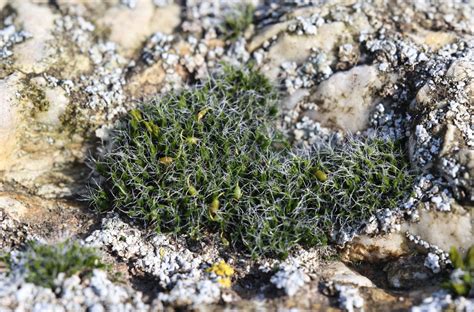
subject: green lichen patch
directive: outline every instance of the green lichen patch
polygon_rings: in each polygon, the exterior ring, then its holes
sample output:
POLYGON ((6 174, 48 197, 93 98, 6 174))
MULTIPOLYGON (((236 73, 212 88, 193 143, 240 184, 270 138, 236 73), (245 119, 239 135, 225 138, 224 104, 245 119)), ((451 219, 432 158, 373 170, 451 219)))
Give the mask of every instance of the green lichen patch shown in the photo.
POLYGON ((78 273, 83 274, 90 273, 93 269, 100 268, 105 268, 96 250, 92 248, 81 246, 78 242, 73 242, 68 240, 54 245, 43 244, 33 241, 28 243, 26 250, 22 252, 15 257, 6 257, 3 259, 11 271, 17 270, 24 272, 26 281, 41 286, 50 288, 54 287, 54 281, 60 273, 64 273, 67 278, 78 273))
POLYGON ((384 208, 393 209, 409 190, 411 183, 402 149, 393 143, 376 140, 359 141, 351 139, 344 146, 299 153, 293 151, 285 138, 273 128, 277 96, 268 81, 256 71, 225 67, 224 73, 195 88, 168 95, 131 111, 115 134, 111 149, 95 163, 102 180, 91 195, 91 202, 100 211, 115 210, 160 232, 169 232, 185 234, 197 240, 211 232, 220 237, 222 245, 242 249, 253 256, 266 255, 286 256, 294 245, 314 246, 327 244, 333 232, 358 226, 377 211, 384 208))
POLYGON ((45 92, 42 88, 31 82, 26 82, 25 87, 22 92, 22 96, 32 104, 30 115, 33 117, 37 114, 42 112, 46 112, 50 107, 50 103, 46 96, 45 92))

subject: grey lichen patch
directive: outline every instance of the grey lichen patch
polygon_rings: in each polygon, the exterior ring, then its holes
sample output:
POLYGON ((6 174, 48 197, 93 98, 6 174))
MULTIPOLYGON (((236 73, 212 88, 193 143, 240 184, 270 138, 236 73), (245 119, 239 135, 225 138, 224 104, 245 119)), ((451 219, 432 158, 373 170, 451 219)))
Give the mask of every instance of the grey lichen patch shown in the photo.
POLYGON ((28 236, 28 226, 16 220, 7 214, 4 209, 0 209, 0 220, 1 224, 0 233, 0 250, 7 252, 11 251, 12 249, 17 248, 23 245, 28 236))
POLYGON ((116 214, 103 219, 101 228, 86 238, 87 245, 95 246, 114 254, 122 260, 130 264, 137 270, 153 276, 157 284, 163 289, 158 295, 160 300, 171 306, 201 305, 218 302, 221 298, 221 289, 225 287, 207 271, 211 263, 218 262, 218 251, 211 246, 205 246, 197 252, 191 252, 183 238, 174 238, 170 235, 160 234, 147 235, 138 228, 124 222, 116 214))
POLYGON ((31 34, 23 30, 19 30, 18 28, 14 23, 16 15, 14 11, 10 6, 6 6, 0 13, 0 60, 4 61, 4 60, 9 58, 13 56, 13 52, 12 49, 14 45, 21 43, 31 37, 31 34))

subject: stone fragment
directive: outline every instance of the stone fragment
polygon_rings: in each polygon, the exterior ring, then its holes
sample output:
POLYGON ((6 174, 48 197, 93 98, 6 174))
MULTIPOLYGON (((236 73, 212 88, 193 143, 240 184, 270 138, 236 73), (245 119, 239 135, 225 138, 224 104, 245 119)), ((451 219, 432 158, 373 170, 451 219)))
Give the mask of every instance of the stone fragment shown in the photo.
POLYGON ((387 274, 387 279, 390 287, 397 289, 410 289, 421 286, 426 285, 429 280, 433 278, 433 274, 428 268, 424 266, 424 263, 420 257, 414 256, 410 256, 408 257, 400 258, 399 260, 390 263, 386 265, 385 270, 387 274))
POLYGON ((54 21, 60 16, 55 13, 47 6, 28 1, 11 1, 11 5, 18 15, 15 22, 22 26, 22 29, 30 34, 31 38, 18 45, 15 45, 13 50, 15 59, 15 67, 25 73, 40 73, 46 70, 55 62, 57 57, 55 46, 55 38, 53 34, 55 27, 54 21))
POLYGON ((375 286, 371 280, 364 276, 352 270, 342 262, 336 261, 338 262, 331 262, 326 265, 324 270, 322 273, 322 278, 326 280, 337 284, 344 285, 350 285, 356 287, 366 287, 371 288, 375 286))
POLYGON ((17 129, 17 125, 19 120, 17 92, 22 79, 24 76, 20 73, 15 73, 3 79, 0 79, 0 94, 2 95, 0 98, 0 172, 8 170, 14 158, 17 147, 16 143, 17 129))
POLYGON ((181 10, 179 5, 173 4, 161 7, 156 7, 151 0, 144 1, 137 1, 136 5, 133 9, 120 5, 114 6, 107 10, 104 15, 98 20, 98 24, 102 27, 110 29, 110 33, 109 40, 116 42, 119 47, 119 51, 126 56, 130 56, 139 49, 146 39, 149 36, 156 32, 169 34, 181 23, 180 16, 181 10))
POLYGON ((381 76, 378 70, 372 66, 362 65, 345 72, 339 72, 333 75, 327 80, 318 85, 313 93, 309 96, 309 100, 319 106, 315 118, 318 121, 324 126, 330 126, 342 129, 348 132, 356 132, 365 129, 368 125, 368 118, 375 105, 380 99, 377 93, 383 88, 385 78, 381 76))
POLYGON ((388 233, 390 234, 380 235, 373 237, 366 235, 362 235, 354 239, 345 249, 343 253, 343 259, 346 261, 366 261, 376 263, 381 261, 385 261, 398 258, 409 253, 410 249, 407 244, 405 236, 401 233, 388 233))
POLYGON ((420 236, 424 240, 448 252, 451 247, 465 250, 474 244, 473 213, 473 209, 466 210, 460 206, 457 206, 450 212, 429 211, 422 208, 419 212, 419 221, 415 223, 407 223, 402 227, 411 234, 420 236))

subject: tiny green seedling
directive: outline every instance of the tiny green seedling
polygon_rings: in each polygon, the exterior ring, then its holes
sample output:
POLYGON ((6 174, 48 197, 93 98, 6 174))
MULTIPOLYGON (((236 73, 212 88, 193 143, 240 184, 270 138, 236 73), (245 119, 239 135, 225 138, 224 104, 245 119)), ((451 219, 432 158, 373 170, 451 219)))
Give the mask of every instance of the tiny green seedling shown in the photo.
POLYGON ((238 6, 230 13, 226 17, 222 26, 221 27, 221 31, 225 34, 226 39, 231 40, 235 40, 244 34, 248 28, 252 25, 254 16, 255 10, 254 6, 250 4, 245 4, 238 6))
POLYGON ((445 282, 444 286, 456 295, 461 296, 473 296, 474 288, 474 246, 470 246, 463 260, 461 255, 455 247, 452 247, 449 254, 452 264, 455 270, 451 275, 450 281, 445 282))
POLYGON ((53 288, 55 280, 60 273, 64 273, 67 278, 77 273, 86 274, 97 268, 101 269, 106 267, 101 261, 96 249, 82 246, 78 242, 67 241, 52 245, 43 244, 35 241, 29 242, 25 251, 20 254, 18 258, 10 258, 7 263, 11 271, 18 267, 25 272, 26 281, 44 287, 53 288))

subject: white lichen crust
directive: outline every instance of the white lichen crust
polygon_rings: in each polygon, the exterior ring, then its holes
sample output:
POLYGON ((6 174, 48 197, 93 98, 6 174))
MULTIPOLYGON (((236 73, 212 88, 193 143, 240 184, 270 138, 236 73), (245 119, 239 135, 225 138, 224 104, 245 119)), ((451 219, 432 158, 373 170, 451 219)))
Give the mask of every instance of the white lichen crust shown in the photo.
POLYGON ((180 306, 217 303, 221 297, 221 288, 216 277, 206 271, 210 265, 218 260, 216 252, 209 251, 199 254, 189 251, 185 246, 185 241, 172 241, 169 236, 162 234, 147 236, 138 229, 122 221, 118 216, 114 215, 108 218, 103 219, 101 229, 95 231, 85 240, 88 245, 98 247, 117 255, 124 261, 131 262, 134 268, 156 278, 158 283, 166 291, 158 293, 158 297, 161 301, 180 306))
POLYGON ((15 272, 11 272, 8 276, 4 273, 0 273, 0 309, 7 311, 104 311, 149 311, 150 307, 143 302, 141 293, 134 290, 131 287, 115 283, 109 280, 105 271, 95 269, 89 278, 81 279, 77 274, 65 279, 64 274, 59 274, 55 282, 55 289, 46 288, 25 282, 21 271, 15 272))

